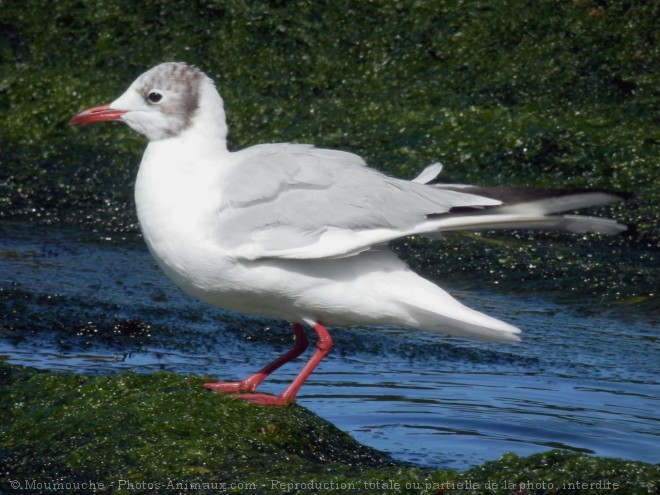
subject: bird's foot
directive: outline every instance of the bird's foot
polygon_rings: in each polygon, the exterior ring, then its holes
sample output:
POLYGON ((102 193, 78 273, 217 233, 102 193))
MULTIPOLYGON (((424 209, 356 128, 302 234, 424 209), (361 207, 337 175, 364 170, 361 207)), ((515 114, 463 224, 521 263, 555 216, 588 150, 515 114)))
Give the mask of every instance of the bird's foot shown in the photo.
POLYGON ((268 376, 268 372, 262 370, 242 380, 235 382, 224 382, 220 381, 203 383, 203 387, 211 391, 218 393, 252 392, 255 392, 256 389, 264 379, 268 376))
POLYGON ((203 384, 203 387, 213 392, 220 393, 250 392, 254 391, 256 387, 252 387, 244 381, 234 382, 224 382, 218 381, 216 382, 208 382, 203 384))
POLYGON ((244 400, 257 405, 278 406, 285 406, 293 402, 292 400, 283 399, 282 397, 267 394, 257 393, 253 393, 256 386, 253 387, 244 380, 239 382, 208 382, 203 384, 203 387, 210 391, 217 393, 234 393, 233 397, 244 400))
POLYGON ((246 393, 242 394, 237 394, 232 397, 247 401, 253 404, 265 406, 276 406, 281 407, 286 406, 293 403, 293 400, 286 399, 279 396, 272 395, 259 393, 246 393))

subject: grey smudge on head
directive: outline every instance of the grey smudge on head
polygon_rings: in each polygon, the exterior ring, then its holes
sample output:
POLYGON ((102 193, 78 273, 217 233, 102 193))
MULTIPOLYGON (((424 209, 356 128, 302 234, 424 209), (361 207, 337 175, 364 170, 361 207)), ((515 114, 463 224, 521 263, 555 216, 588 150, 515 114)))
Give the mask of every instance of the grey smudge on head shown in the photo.
POLYGON ((189 127, 195 114, 199 107, 200 89, 205 76, 197 67, 181 63, 165 63, 156 67, 144 75, 140 91, 145 101, 149 102, 148 98, 150 91, 157 90, 174 93, 174 97, 164 100, 160 107, 163 113, 171 117, 172 126, 164 130, 168 137, 173 137, 189 127))

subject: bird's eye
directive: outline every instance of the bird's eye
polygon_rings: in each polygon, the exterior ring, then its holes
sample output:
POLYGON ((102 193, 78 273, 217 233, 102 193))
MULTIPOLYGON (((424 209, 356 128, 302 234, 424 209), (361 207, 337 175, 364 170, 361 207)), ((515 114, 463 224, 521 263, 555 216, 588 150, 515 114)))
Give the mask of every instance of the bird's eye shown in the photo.
POLYGON ((148 95, 148 100, 152 103, 158 103, 162 100, 163 96, 160 92, 156 91, 150 91, 148 95))

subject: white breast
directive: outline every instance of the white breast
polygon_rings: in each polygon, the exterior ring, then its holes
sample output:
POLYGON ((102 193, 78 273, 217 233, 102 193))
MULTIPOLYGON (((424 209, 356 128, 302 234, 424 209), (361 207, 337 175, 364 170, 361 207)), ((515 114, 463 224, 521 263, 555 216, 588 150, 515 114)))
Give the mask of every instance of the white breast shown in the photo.
POLYGON ((223 170, 222 163, 231 161, 231 154, 225 150, 206 150, 193 146, 187 146, 178 139, 151 142, 145 152, 138 174, 135 187, 136 208, 141 229, 146 242, 153 256, 164 271, 178 284, 190 293, 195 287, 209 284, 208 277, 211 272, 217 273, 219 265, 230 261, 225 257, 216 240, 209 238, 209 234, 214 232, 213 226, 221 199, 221 178, 223 170), (211 264, 215 269, 209 270, 211 264))

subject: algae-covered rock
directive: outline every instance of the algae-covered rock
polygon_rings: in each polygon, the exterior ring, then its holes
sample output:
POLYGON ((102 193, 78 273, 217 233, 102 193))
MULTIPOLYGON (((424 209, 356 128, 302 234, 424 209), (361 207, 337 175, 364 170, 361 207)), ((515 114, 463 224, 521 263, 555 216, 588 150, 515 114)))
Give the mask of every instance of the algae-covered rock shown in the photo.
POLYGON ((110 0, 101 3, 63 0, 44 9, 42 0, 2 3, 0 58, 0 130, 4 145, 0 151, 0 216, 25 215, 48 222, 68 220, 119 230, 135 229, 130 187, 144 142, 128 130, 108 125, 76 132, 66 122, 80 109, 116 98, 138 75, 159 62, 174 60, 198 64, 215 80, 226 101, 232 149, 262 142, 297 141, 362 153, 374 167, 411 178, 425 165, 439 160, 446 164, 444 176, 455 181, 560 187, 593 187, 633 191, 638 195, 633 207, 614 210, 621 219, 639 225, 638 240, 659 245, 655 229, 660 213, 656 175, 659 146, 657 124, 660 48, 657 37, 660 9, 658 2, 543 1, 389 1, 355 2, 346 0, 324 3, 311 0, 236 2, 218 1, 157 3, 110 0))
POLYGON ((105 376, 90 376, 36 372, 16 367, 2 366, 2 416, 7 419, 1 437, 3 474, 10 479, 47 481, 66 480, 88 480, 101 483, 110 488, 131 488, 125 483, 166 487, 169 482, 247 482, 267 485, 270 479, 297 480, 318 476, 339 478, 360 467, 390 465, 386 457, 355 442, 345 434, 301 408, 254 408, 242 401, 204 392, 201 378, 189 378, 163 373, 144 375, 129 373, 105 376))
POLYGON ((652 493, 660 476, 660 468, 641 463, 589 457, 573 453, 551 452, 523 459, 510 455, 463 473, 397 464, 383 454, 359 444, 327 422, 301 407, 272 408, 260 407, 222 395, 205 392, 200 377, 184 377, 168 373, 138 374, 128 372, 112 375, 82 375, 47 372, 3 364, 0 368, 0 417, 0 488, 6 492, 47 493, 248 493, 503 493, 564 493, 579 494, 610 493, 592 488, 596 482, 618 483, 622 493, 641 494, 652 493), (521 490, 520 485, 528 481, 538 485, 584 483, 557 491, 521 490))
POLYGON ((506 495, 514 493, 535 494, 572 494, 576 493, 593 494, 621 493, 632 494, 647 494, 656 493, 660 476, 660 467, 614 459, 592 457, 565 451, 552 451, 534 455, 522 459, 514 454, 506 454, 500 459, 472 469, 461 475, 461 480, 470 482, 473 486, 458 493, 473 494, 488 493, 506 495))
POLYGON ((303 142, 359 153, 374 167, 401 177, 413 177, 426 165, 440 160, 444 165, 443 180, 491 185, 594 188, 633 192, 635 199, 596 211, 636 226, 626 235, 599 241, 593 251, 612 254, 613 260, 598 264, 572 252, 575 236, 540 238, 540 242, 569 246, 557 261, 527 248, 520 264, 520 246, 501 247, 502 254, 484 257, 479 248, 466 261, 452 251, 466 252, 466 243, 449 240, 444 246, 447 267, 460 266, 464 277, 495 282, 534 265, 535 279, 553 282, 560 278, 575 287, 594 286, 609 301, 642 302, 644 311, 658 311, 660 198, 657 185, 659 145, 657 120, 660 50, 657 35, 660 13, 659 2, 543 1, 351 1, 157 2, 61 0, 45 9, 41 0, 2 3, 0 62, 0 218, 26 217, 31 222, 58 224, 65 222, 114 233, 138 230, 131 194, 135 171, 145 144, 142 138, 120 124, 74 129, 66 123, 76 111, 117 98, 138 75, 158 63, 173 60, 197 64, 214 79, 225 100, 231 150, 265 142, 303 142), (570 272, 590 275, 584 284, 570 272))

